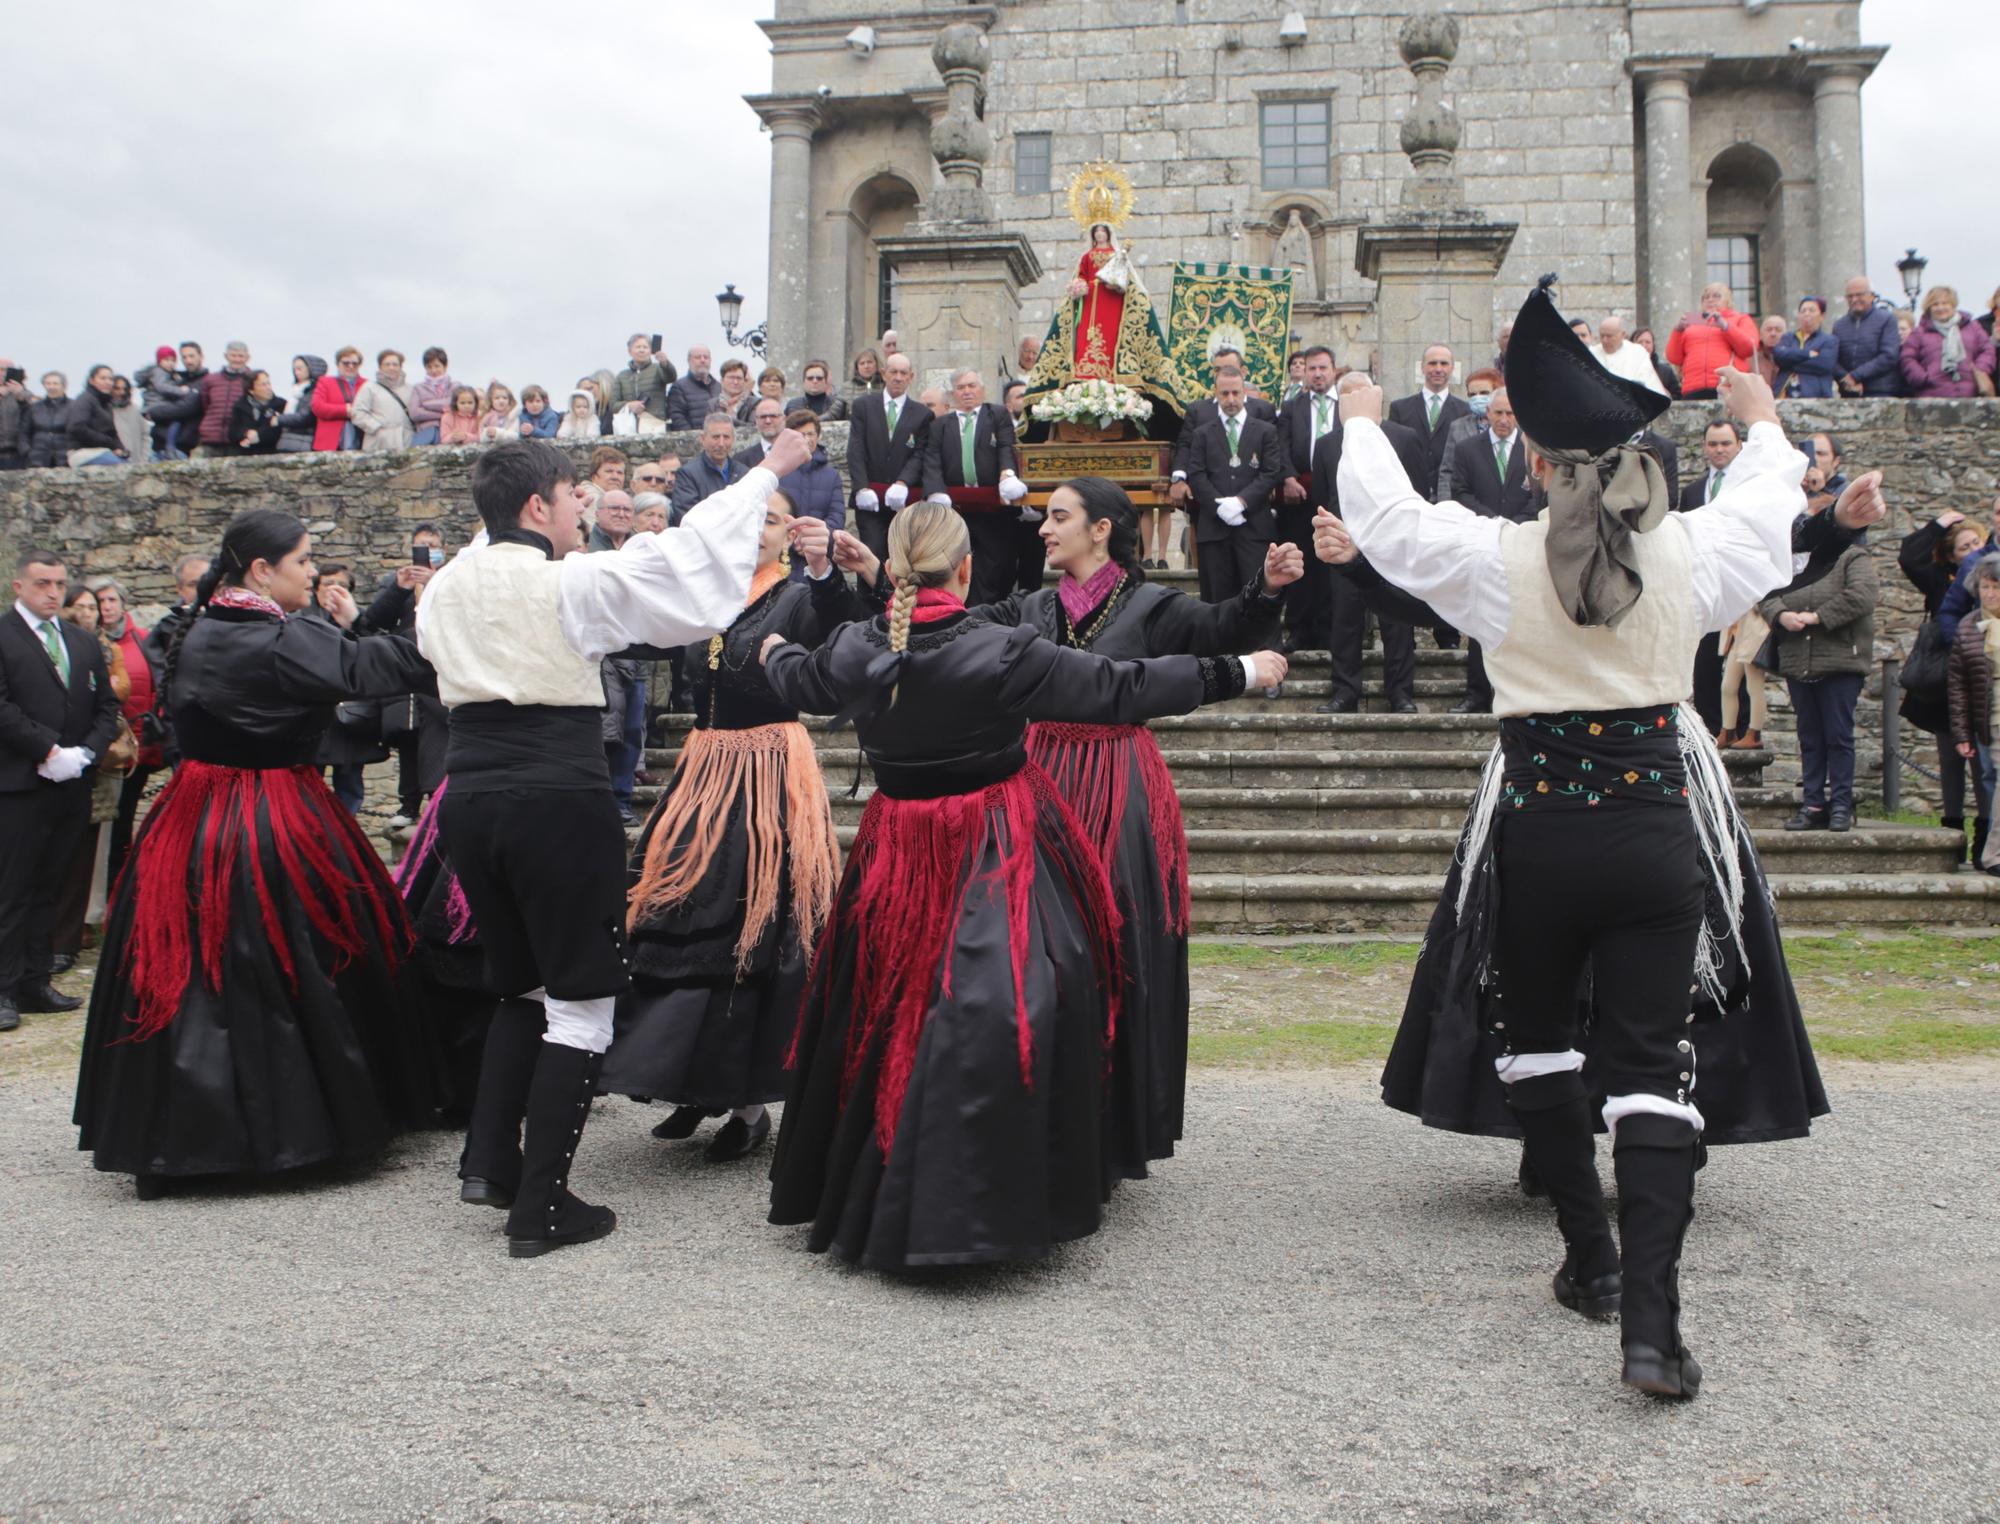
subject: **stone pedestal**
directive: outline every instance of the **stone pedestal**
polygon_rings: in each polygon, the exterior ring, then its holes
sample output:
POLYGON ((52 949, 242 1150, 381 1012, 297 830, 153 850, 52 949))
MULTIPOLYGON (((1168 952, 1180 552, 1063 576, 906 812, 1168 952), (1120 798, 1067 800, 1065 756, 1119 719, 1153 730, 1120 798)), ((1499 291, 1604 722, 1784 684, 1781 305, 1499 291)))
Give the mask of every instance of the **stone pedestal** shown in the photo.
POLYGON ((1518 226, 1463 214, 1456 217, 1417 217, 1365 226, 1358 233, 1355 264, 1363 277, 1378 282, 1379 382, 1391 397, 1402 396, 1420 384, 1422 351, 1432 344, 1449 344, 1465 372, 1489 361, 1496 331, 1493 289, 1496 274, 1513 241, 1518 226))
POLYGON ((949 227, 926 223, 904 235, 878 241, 879 253, 895 272, 898 328, 904 352, 919 358, 924 368, 915 379, 918 390, 931 386, 948 387, 951 372, 968 367, 979 370, 988 383, 989 400, 999 401, 997 363, 1012 350, 1018 336, 1022 290, 1039 279, 1043 271, 1026 237, 990 224, 949 227))

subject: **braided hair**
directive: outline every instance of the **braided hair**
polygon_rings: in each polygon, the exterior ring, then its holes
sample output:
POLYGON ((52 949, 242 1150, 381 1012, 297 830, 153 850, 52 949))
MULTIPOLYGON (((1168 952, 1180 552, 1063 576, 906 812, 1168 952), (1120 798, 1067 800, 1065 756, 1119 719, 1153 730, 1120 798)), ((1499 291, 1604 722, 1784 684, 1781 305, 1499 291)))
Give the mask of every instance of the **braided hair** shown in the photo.
POLYGON ((224 586, 241 586, 249 566, 259 559, 275 563, 298 547, 308 530, 293 514, 272 509, 252 509, 236 515, 225 528, 220 547, 197 585, 193 606, 179 626, 166 652, 160 685, 163 713, 184 641, 217 590, 224 586))
MULTIPOLYGON (((887 616, 890 651, 902 654, 907 648, 913 612, 921 589, 945 586, 970 552, 970 535, 963 518, 954 507, 923 502, 901 510, 890 523, 887 570, 896 585, 887 616)), ((892 689, 890 701, 893 706, 896 692, 892 689)))
POLYGON ((1097 476, 1081 476, 1069 480, 1063 485, 1081 499, 1089 524, 1109 520, 1112 528, 1106 546, 1109 559, 1121 567, 1128 580, 1136 584, 1145 581, 1145 571, 1139 556, 1139 526, 1137 510, 1125 490, 1109 479, 1097 476))

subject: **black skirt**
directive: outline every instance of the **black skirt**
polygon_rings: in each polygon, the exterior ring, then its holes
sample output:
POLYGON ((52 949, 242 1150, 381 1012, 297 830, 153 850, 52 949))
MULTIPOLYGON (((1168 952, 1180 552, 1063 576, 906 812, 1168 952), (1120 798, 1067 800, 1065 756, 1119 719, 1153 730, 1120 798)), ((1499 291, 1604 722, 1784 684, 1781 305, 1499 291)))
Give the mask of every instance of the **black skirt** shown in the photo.
MULTIPOLYGON (((1738 862, 1743 876, 1743 959, 1730 952, 1723 982, 1732 993, 1725 1010, 1699 999, 1691 1011, 1699 1025, 1699 1068, 1692 1100, 1704 1117, 1703 1142, 1710 1144, 1756 1143, 1805 1137, 1813 1119, 1830 1111, 1785 959, 1769 888, 1753 846, 1739 824, 1736 834, 1738 862)), ((1483 1019, 1477 977, 1492 924, 1491 835, 1486 852, 1468 864, 1455 861, 1427 930, 1405 1010, 1381 1079, 1384 1101, 1432 1126, 1464 1133, 1518 1138, 1520 1134, 1493 1063, 1503 1050, 1483 1019), (1462 920, 1454 910, 1463 876, 1476 875, 1462 920)), ((1601 1105, 1590 1041, 1588 977, 1576 995, 1582 1007, 1586 1080, 1601 1105)))
POLYGON ((114 895, 84 1036, 75 1113, 80 1143, 100 1170, 175 1176, 272 1173, 325 1161, 364 1159, 379 1152, 398 1130, 432 1123, 441 1083, 438 1047, 402 960, 411 945, 407 921, 381 861, 312 767, 243 771, 187 761, 149 815, 114 895))
MULTIPOLYGON (((807 1246, 884 1270, 902 1270, 1043 1257, 1054 1244, 1095 1232, 1110 1185, 1103 1150, 1108 1024, 1115 1018, 1116 949, 1108 884, 1046 776, 1032 765, 1016 778, 965 798, 984 810, 983 830, 945 823, 931 835, 897 828, 896 813, 931 811, 960 801, 872 799, 812 970, 772 1176, 772 1223, 811 1223, 807 1246), (873 987, 864 937, 885 935, 866 920, 870 894, 887 881, 924 912, 948 906, 936 962, 910 970, 922 1015, 912 1026, 872 1017, 864 991, 873 987), (967 855, 927 878, 919 864, 945 862, 927 849, 956 840, 967 855), (1009 911, 1009 867, 1023 890, 1018 917, 1009 911)), ((922 914, 896 924, 908 932, 922 914)))

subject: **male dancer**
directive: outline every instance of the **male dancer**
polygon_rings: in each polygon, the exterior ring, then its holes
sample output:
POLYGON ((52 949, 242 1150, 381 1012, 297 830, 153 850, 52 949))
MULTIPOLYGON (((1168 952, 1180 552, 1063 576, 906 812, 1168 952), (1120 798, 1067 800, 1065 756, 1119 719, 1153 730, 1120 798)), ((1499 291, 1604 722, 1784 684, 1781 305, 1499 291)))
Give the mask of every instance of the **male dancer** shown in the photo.
POLYGON ((567 454, 543 441, 508 441, 489 449, 474 466, 472 490, 487 535, 433 578, 419 607, 417 635, 450 713, 449 790, 439 816, 444 844, 482 938, 489 986, 503 1000, 489 1031, 461 1172, 461 1200, 509 1209, 509 1254, 523 1258, 601 1237, 615 1228, 615 1213, 574 1197, 566 1182, 612 1028, 615 997, 627 988, 624 926, 626 845, 600 737, 602 658, 634 645, 679 646, 724 628, 741 612, 757 557, 767 498, 782 473, 804 466, 809 452, 800 434, 785 431, 760 467, 690 510, 674 531, 633 535, 618 552, 579 556, 581 511, 567 454))

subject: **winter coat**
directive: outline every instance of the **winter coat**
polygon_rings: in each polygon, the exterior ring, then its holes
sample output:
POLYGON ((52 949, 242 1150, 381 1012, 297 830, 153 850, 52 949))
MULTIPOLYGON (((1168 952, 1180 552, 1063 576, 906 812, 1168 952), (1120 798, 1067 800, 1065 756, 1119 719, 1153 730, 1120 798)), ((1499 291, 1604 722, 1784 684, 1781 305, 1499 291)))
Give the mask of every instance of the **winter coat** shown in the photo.
POLYGON ((1823 329, 1802 339, 1796 332, 1788 332, 1774 352, 1779 374, 1775 395, 1786 398, 1803 399, 1831 398, 1836 394, 1835 380, 1839 372, 1839 343, 1832 334, 1823 329))
POLYGON ((718 407, 721 396, 720 379, 711 372, 706 378, 691 374, 683 375, 675 382, 669 395, 667 416, 670 428, 700 430, 706 415, 718 407))
POLYGON ((1810 681, 1836 674, 1865 674, 1873 662, 1874 612, 1878 595, 1878 582, 1871 557, 1863 546, 1851 545, 1819 579, 1773 593, 1757 605, 1758 611, 1779 637, 1780 674, 1788 680, 1810 681), (1820 622, 1798 631, 1783 628, 1779 616, 1787 612, 1817 612, 1820 622))
POLYGON ((120 451, 126 448, 119 434, 108 396, 87 385, 72 402, 66 415, 65 446, 66 450, 91 449, 120 451))
POLYGON ((1936 615, 1946 641, 1955 639, 1959 623, 1979 608, 1979 600, 1972 586, 1972 573, 1979 560, 2000 550, 2000 537, 1989 537, 1987 544, 1971 554, 1961 563, 1951 584, 1940 601, 1936 615))
POLYGON ((1994 667, 1986 645, 1986 616, 1964 618, 1950 647, 1947 668, 1947 694, 1950 722, 1949 736, 1954 744, 1993 745, 1992 708, 1994 667))
POLYGON ((361 384, 358 379, 347 380, 333 373, 321 377, 313 386, 310 408, 315 420, 312 448, 317 451, 338 451, 341 447, 341 440, 346 424, 351 420, 347 409, 358 400, 361 384))
POLYGON ((470 417, 464 417, 455 413, 447 413, 440 421, 439 427, 440 431, 439 444, 456 446, 475 445, 480 442, 480 420, 477 414, 470 417))
POLYGON ((1715 390, 1721 369, 1749 370, 1753 367, 1759 342, 1756 324, 1747 316, 1726 308, 1719 314, 1721 325, 1699 318, 1672 332, 1667 343, 1667 360, 1679 369, 1683 391, 1715 390))
MULTIPOLYGON (((829 462, 824 446, 816 448, 805 466, 782 477, 778 485, 792 500, 796 515, 820 519, 826 522, 830 533, 844 528, 846 520, 846 491, 841 472, 829 462)), ((795 563, 794 571, 802 573, 802 563, 795 563)))
POLYGON ((128 459, 135 463, 144 463, 149 455, 148 432, 146 422, 136 402, 128 400, 123 406, 115 404, 111 407, 114 424, 128 459))
POLYGON ((313 398, 319 382, 328 370, 327 362, 317 355, 303 354, 294 358, 305 361, 309 377, 298 386, 290 407, 280 415, 281 434, 278 449, 287 452, 299 452, 315 448, 314 439, 319 422, 312 409, 313 398))
POLYGON ((483 410, 478 420, 478 437, 481 442, 497 442, 521 437, 518 427, 520 412, 518 407, 504 412, 489 408, 483 410))
POLYGON ((786 401, 784 405, 787 416, 795 410, 810 411, 823 422, 844 421, 849 417, 849 409, 847 401, 830 393, 817 395, 805 394, 786 401))
POLYGON ((1927 314, 1904 341, 1901 350, 1901 369, 1911 396, 1921 398, 1968 398, 1978 394, 1973 372, 1982 372, 1992 379, 1995 371, 1995 342, 1971 316, 1961 311, 1955 316, 1966 355, 1955 380, 1943 371, 1944 334, 1927 314))
POLYGON ((1898 553, 1899 568, 1923 598, 1925 617, 1936 616, 1957 575, 1957 569, 1935 560, 1935 548, 1946 539, 1947 531, 1934 520, 1918 527, 1902 540, 1898 553))
POLYGON ((247 454, 255 455, 276 453, 284 411, 284 402, 276 396, 260 401, 246 393, 233 407, 228 441, 247 454), (241 443, 246 436, 254 433, 255 438, 247 447, 241 443))
POLYGON ((1900 359, 1901 341, 1893 307, 1879 302, 1868 312, 1859 316, 1847 312, 1832 325, 1839 348, 1840 379, 1851 377, 1862 384, 1864 396, 1898 396, 1903 394, 1900 359))
POLYGON ((34 398, 24 392, 18 396, 0 394, 0 459, 26 458, 31 430, 30 411, 34 398))
POLYGON ((673 379, 671 369, 654 360, 643 367, 628 364, 615 375, 611 390, 611 400, 614 413, 633 401, 642 401, 646 413, 663 421, 668 417, 667 390, 673 379))
POLYGON ((191 389, 182 384, 173 370, 156 362, 139 370, 134 380, 140 390, 143 407, 148 418, 156 418, 155 409, 163 404, 170 405, 181 402, 191 389))
POLYGON ((233 371, 225 369, 204 375, 199 383, 200 411, 198 443, 202 445, 228 445, 234 442, 229 436, 232 410, 247 388, 251 373, 247 370, 233 371))
POLYGON ((28 464, 32 467, 48 467, 63 463, 67 448, 67 425, 73 399, 41 397, 34 400, 29 406, 28 464))
POLYGON ((448 372, 435 378, 427 377, 406 388, 404 398, 407 404, 408 416, 414 430, 439 425, 444 415, 450 411, 450 398, 459 385, 448 372))
POLYGON ((362 452, 369 453, 405 448, 411 444, 415 430, 413 393, 406 383, 400 388, 391 387, 376 379, 363 384, 355 398, 353 420, 362 435, 362 452))
POLYGON ((529 413, 524 406, 518 414, 517 423, 525 422, 531 426, 531 432, 521 438, 555 438, 562 421, 562 414, 550 404, 545 404, 540 414, 529 413))

